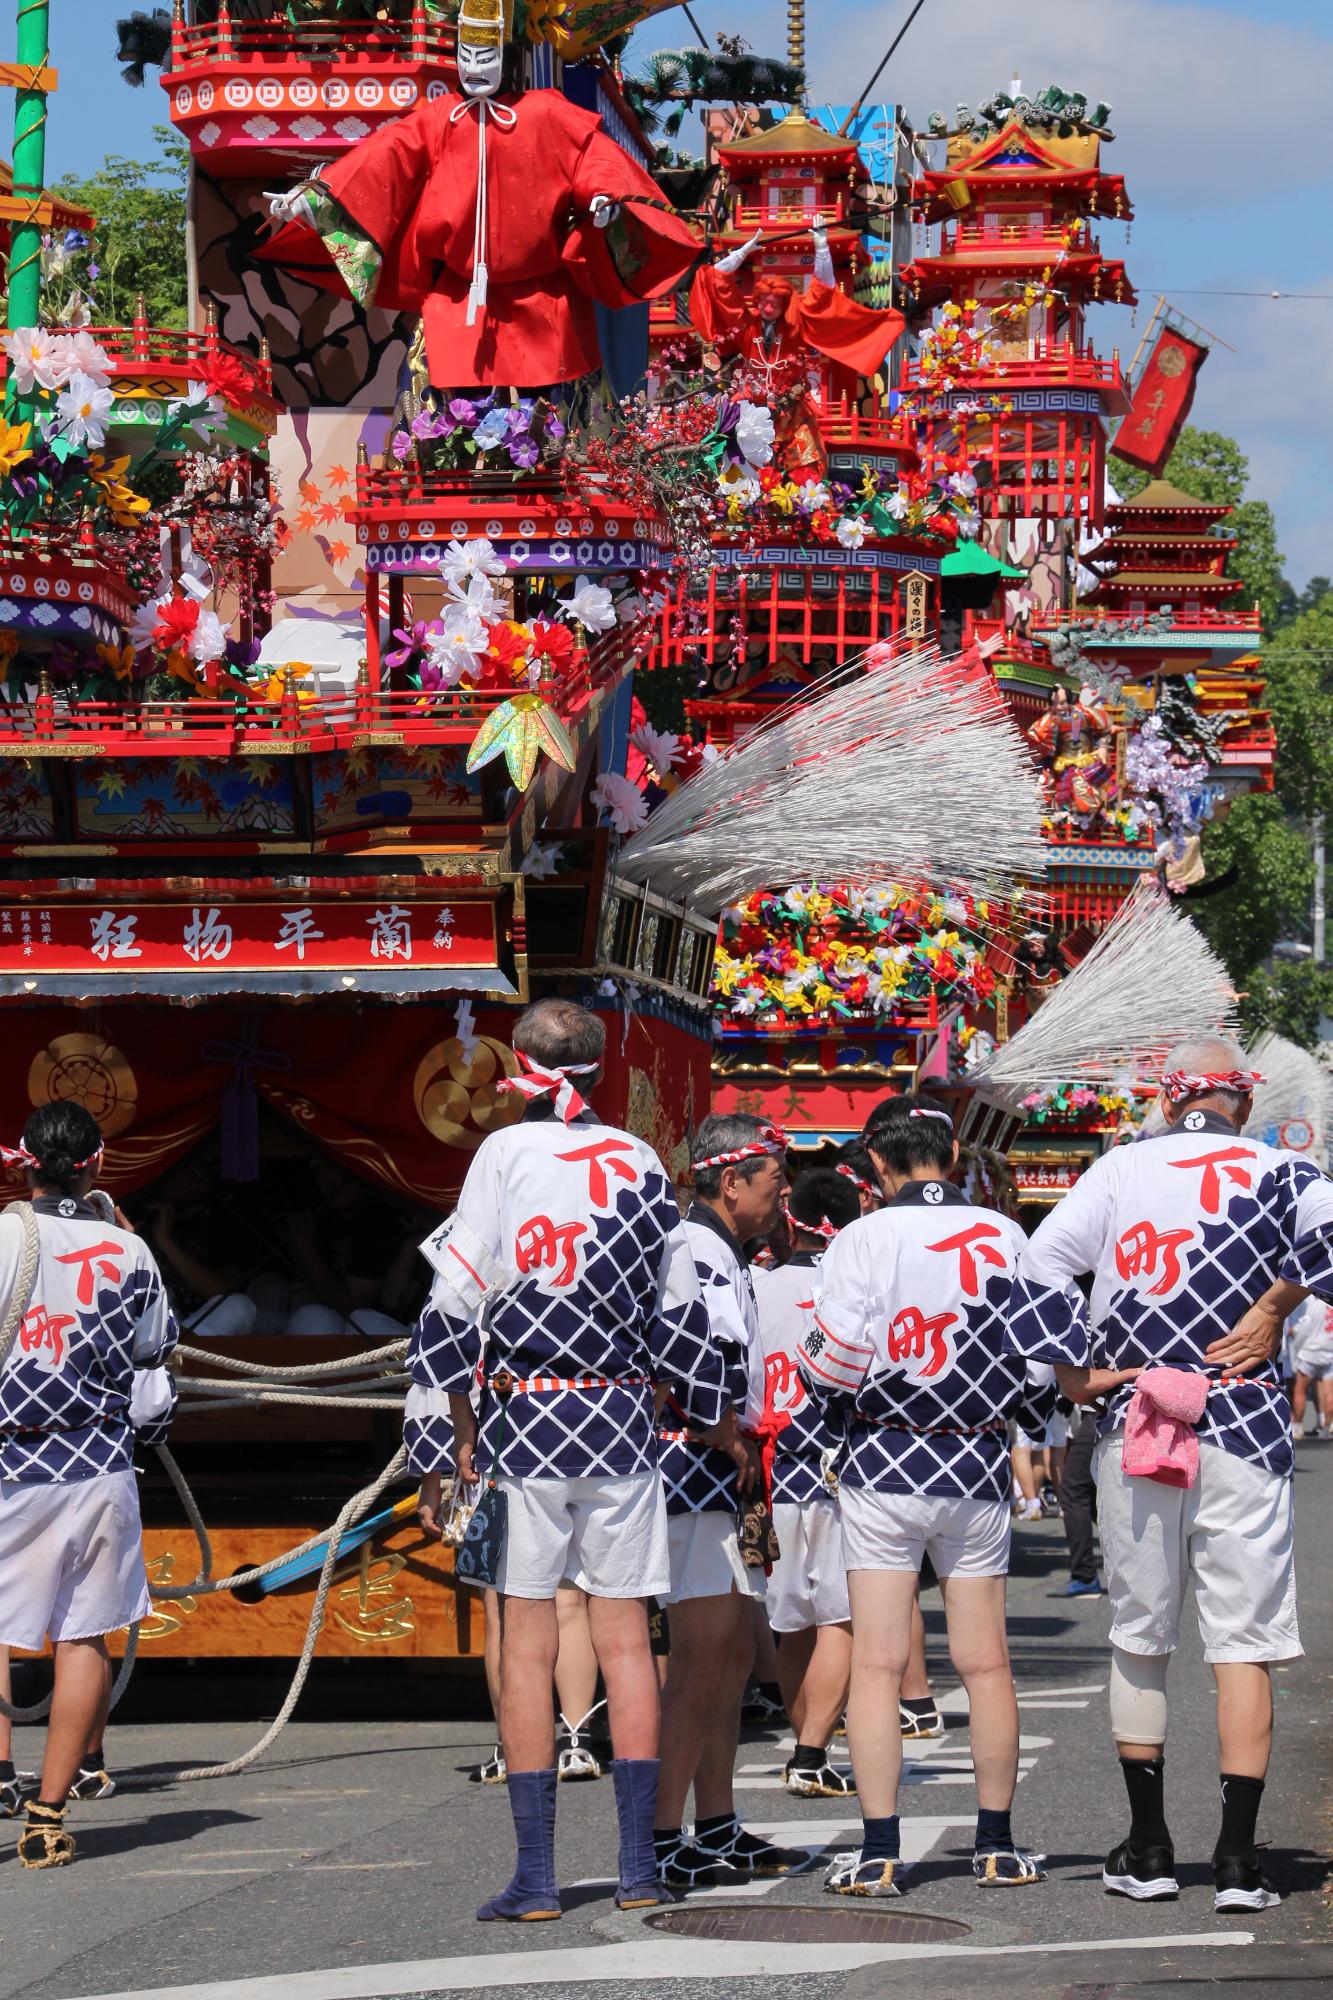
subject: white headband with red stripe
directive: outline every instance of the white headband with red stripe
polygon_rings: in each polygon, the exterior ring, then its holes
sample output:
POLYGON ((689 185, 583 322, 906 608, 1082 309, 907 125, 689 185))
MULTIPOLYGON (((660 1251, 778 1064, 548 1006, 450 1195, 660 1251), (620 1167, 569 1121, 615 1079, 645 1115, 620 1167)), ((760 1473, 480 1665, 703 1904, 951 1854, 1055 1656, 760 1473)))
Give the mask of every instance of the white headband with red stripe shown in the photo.
MULTIPOLYGON (((20 1167, 39 1171, 44 1163, 21 1143, 16 1147, 0 1146, 0 1163, 7 1167, 20 1167)), ((95 1151, 81 1161, 72 1163, 71 1171, 77 1173, 92 1165, 101 1155, 104 1149, 104 1143, 100 1141, 95 1151)))
POLYGON ((792 1230, 815 1236, 826 1242, 832 1242, 839 1233, 839 1226, 833 1224, 824 1218, 813 1221, 807 1221, 794 1215, 791 1211, 789 1200, 784 1195, 781 1205, 783 1214, 792 1230))
POLYGON ((861 1176, 851 1167, 845 1163, 839 1163, 836 1168, 837 1174, 851 1181, 858 1190, 863 1193, 878 1196, 881 1191, 861 1176))
POLYGON ((1233 1070, 1227 1073, 1191 1074, 1183 1072, 1164 1073, 1160 1086, 1170 1102, 1177 1104, 1192 1096, 1219 1091, 1230 1091, 1252 1096, 1255 1086, 1266 1080, 1258 1071, 1233 1070))
POLYGON ((600 1066, 596 1063, 545 1068, 520 1051, 516 1052, 522 1074, 500 1080, 497 1090, 518 1092, 530 1101, 549 1094, 553 1095, 556 1115, 566 1124, 571 1124, 586 1107, 585 1101, 572 1082, 572 1078, 595 1074, 600 1066))
POLYGON ((788 1143, 786 1135, 782 1128, 772 1125, 764 1125, 755 1139, 734 1150, 717 1154, 691 1163, 691 1175, 735 1164, 752 1157, 781 1156, 786 1152, 788 1143))

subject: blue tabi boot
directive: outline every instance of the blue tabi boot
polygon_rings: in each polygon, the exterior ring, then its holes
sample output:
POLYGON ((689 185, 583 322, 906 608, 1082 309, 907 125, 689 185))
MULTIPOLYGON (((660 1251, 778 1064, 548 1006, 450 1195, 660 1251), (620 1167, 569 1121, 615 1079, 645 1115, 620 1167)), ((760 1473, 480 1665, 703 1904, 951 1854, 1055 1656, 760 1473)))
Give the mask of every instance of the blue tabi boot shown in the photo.
POLYGON ((477 1920, 523 1922, 559 1919, 562 1913, 555 1872, 555 1831, 557 1775, 554 1767, 538 1771, 508 1772, 508 1792, 517 1840, 517 1865, 511 1882, 501 1893, 477 1909, 477 1920))
POLYGON ((619 1826, 619 1883, 615 1898, 618 1909, 627 1910, 673 1903, 677 1898, 659 1881, 653 1833, 659 1770, 659 1760, 616 1759, 611 1763, 619 1826))

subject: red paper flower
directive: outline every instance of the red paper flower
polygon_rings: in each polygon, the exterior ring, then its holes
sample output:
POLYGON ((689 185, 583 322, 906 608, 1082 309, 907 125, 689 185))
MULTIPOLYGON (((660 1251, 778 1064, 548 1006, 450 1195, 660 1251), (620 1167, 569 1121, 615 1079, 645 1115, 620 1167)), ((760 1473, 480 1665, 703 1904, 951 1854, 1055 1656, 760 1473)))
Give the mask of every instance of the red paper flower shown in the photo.
POLYGON ((531 634, 530 651, 533 657, 546 663, 549 672, 559 674, 570 664, 575 648, 574 636, 566 626, 539 619, 533 623, 530 629, 531 634))
POLYGON ((237 357, 224 351, 220 351, 205 359, 205 385, 211 395, 218 395, 235 405, 248 401, 255 391, 255 375, 237 357))
POLYGON ((200 606, 196 600, 175 597, 159 607, 157 618, 152 629, 152 639, 165 652, 177 647, 187 647, 198 623, 200 606))

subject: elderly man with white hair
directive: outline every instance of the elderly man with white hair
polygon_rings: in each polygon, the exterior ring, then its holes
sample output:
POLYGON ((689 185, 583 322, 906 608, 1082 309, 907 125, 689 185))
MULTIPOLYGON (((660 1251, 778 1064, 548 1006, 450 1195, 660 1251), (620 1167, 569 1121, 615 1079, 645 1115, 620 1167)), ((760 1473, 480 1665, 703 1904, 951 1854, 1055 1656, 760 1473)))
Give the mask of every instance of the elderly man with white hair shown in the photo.
POLYGON ((1130 1799, 1131 1833, 1109 1854, 1102 1878, 1108 1890, 1149 1902, 1178 1894, 1163 1795, 1167 1666, 1178 1641, 1184 1591, 1192 1577, 1204 1652, 1216 1680, 1223 1820, 1213 1860, 1216 1909, 1253 1911, 1280 1900, 1262 1875, 1253 1840, 1272 1738, 1271 1664, 1300 1656, 1292 1549, 1292 1448, 1287 1404, 1274 1362, 1286 1317, 1311 1293, 1333 1300, 1333 1184, 1307 1160, 1242 1135, 1257 1079, 1233 1043, 1209 1039, 1175 1048, 1162 1072, 1161 1132, 1099 1159, 1036 1231, 1022 1258, 1011 1304, 1010 1347, 1030 1360, 1051 1361, 1064 1394, 1080 1404, 1105 1399, 1096 1454, 1099 1521, 1112 1611, 1111 1725, 1130 1799), (1093 1275, 1090 1307, 1076 1282, 1093 1275))

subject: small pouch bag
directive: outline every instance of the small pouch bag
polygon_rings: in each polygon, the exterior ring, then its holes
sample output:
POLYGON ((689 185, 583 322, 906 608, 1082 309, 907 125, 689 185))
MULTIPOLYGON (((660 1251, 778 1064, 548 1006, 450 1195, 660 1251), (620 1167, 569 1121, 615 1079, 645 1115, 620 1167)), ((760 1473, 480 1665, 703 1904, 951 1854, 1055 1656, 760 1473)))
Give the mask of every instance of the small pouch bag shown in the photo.
POLYGON ((771 1509, 763 1496, 753 1495, 741 1499, 737 1505, 737 1535, 744 1567, 769 1569, 778 1559, 781 1552, 771 1509))
MULTIPOLYGON (((468 1520, 464 1536, 455 1556, 455 1573, 463 1581, 477 1587, 497 1588, 507 1532, 507 1496, 498 1486, 496 1475, 492 1468, 468 1520)), ((494 1469, 500 1462, 506 1424, 507 1406, 513 1378, 506 1372, 492 1377, 491 1384, 500 1402, 500 1416, 491 1464, 494 1469)))

